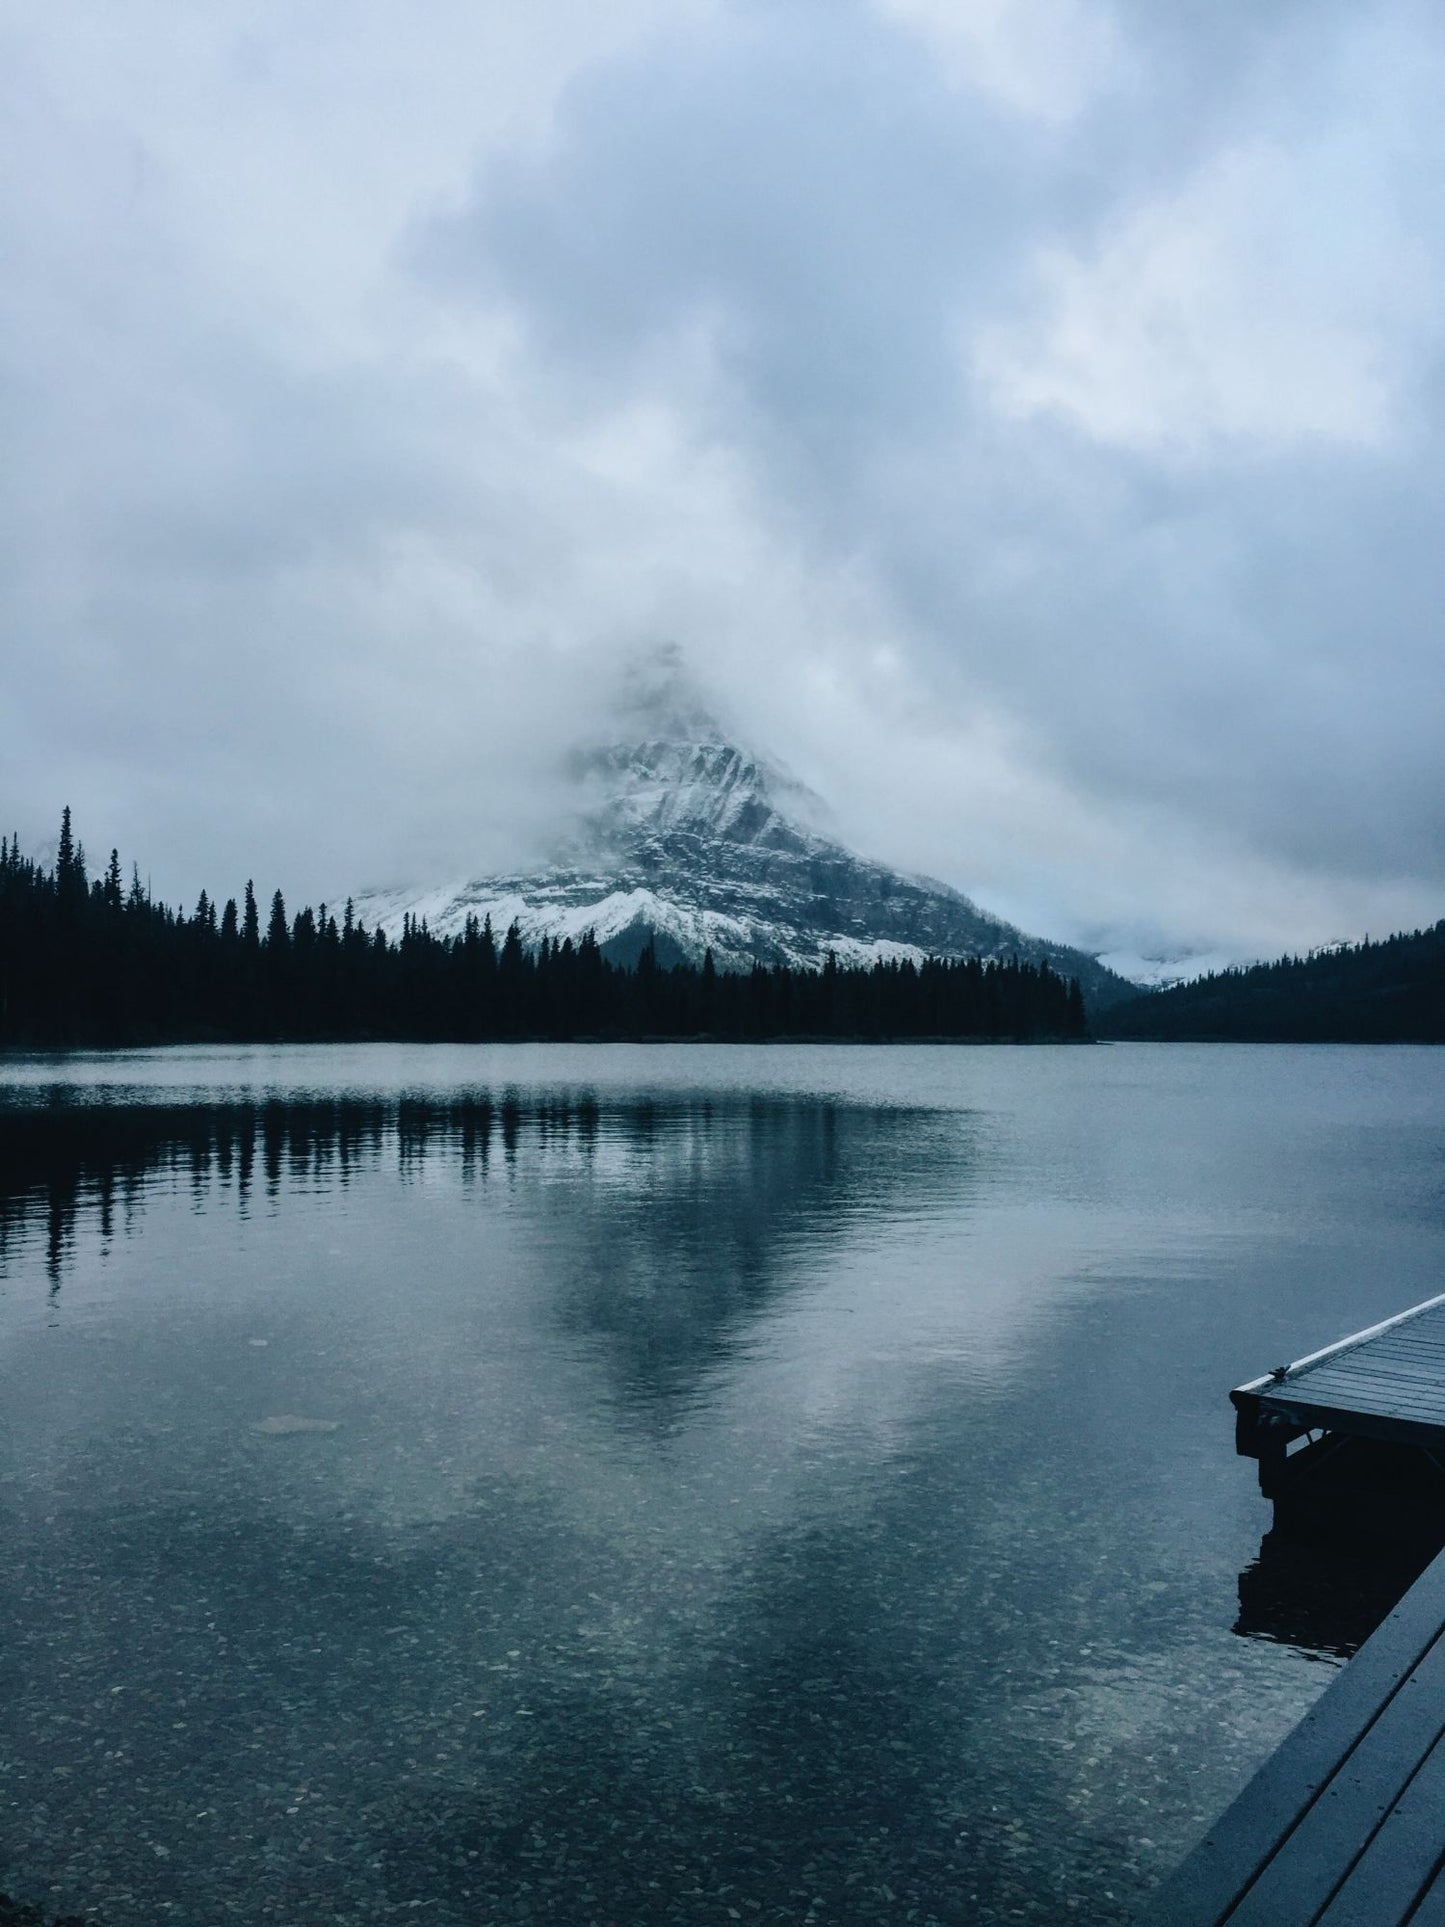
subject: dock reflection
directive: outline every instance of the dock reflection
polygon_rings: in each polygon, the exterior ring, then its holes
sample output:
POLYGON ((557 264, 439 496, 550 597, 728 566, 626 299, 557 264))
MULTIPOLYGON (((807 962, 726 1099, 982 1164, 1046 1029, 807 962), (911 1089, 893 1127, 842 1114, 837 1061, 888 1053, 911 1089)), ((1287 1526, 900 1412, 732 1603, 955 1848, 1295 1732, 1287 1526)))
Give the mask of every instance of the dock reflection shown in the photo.
POLYGON ((1239 1575, 1239 1613, 1232 1630, 1241 1636, 1287 1645, 1323 1659, 1348 1659, 1365 1643, 1445 1545, 1445 1535, 1420 1534, 1389 1541, 1348 1532, 1324 1533, 1275 1526, 1263 1536, 1258 1555, 1239 1575))

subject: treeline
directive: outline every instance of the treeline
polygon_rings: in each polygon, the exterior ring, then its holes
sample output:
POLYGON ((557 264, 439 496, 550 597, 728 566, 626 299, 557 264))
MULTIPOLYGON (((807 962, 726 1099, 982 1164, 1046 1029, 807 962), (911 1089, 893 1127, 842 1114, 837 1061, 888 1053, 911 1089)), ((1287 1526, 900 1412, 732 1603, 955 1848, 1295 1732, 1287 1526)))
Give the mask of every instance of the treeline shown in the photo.
POLYGON ((191 915, 154 901, 134 868, 126 885, 115 850, 102 874, 92 879, 66 809, 53 869, 21 856, 17 838, 0 839, 0 1049, 132 1045, 180 1041, 481 1040, 669 1037, 759 1040, 787 1037, 852 1038, 1076 1039, 1088 1034, 1080 986, 1041 963, 933 959, 807 970, 758 966, 748 973, 717 972, 711 960, 663 968, 649 946, 632 970, 609 962, 591 934, 527 949, 515 924, 498 941, 489 924, 470 919, 461 934, 442 939, 409 918, 397 940, 364 927, 348 902, 339 917, 324 906, 290 915, 278 889, 263 919, 253 887, 221 906, 204 891, 191 915))
POLYGON ((1099 1031, 1116 1038, 1210 1041, 1365 1042, 1445 1042, 1445 922, 1430 929, 1271 963, 1223 971, 1115 1006, 1100 1017, 1099 1031))

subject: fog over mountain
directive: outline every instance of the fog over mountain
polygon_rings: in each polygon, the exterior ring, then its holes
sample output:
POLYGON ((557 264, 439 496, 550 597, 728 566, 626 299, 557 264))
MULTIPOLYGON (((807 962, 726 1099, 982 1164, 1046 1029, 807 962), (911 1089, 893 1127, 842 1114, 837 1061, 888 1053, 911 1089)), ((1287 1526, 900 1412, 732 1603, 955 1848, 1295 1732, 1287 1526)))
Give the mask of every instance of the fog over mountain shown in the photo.
POLYGON ((828 807, 794 777, 736 743, 702 701, 675 651, 663 649, 634 664, 607 724, 610 733, 577 750, 570 762, 577 809, 546 863, 525 872, 362 892, 354 899, 357 917, 395 938, 409 916, 440 936, 458 935, 470 917, 489 921, 498 937, 515 921, 529 947, 593 934, 611 959, 632 964, 649 942, 662 962, 701 962, 709 951, 720 969, 748 969, 756 962, 816 968, 831 954, 845 964, 941 955, 1046 960, 1064 976, 1077 976, 1095 1007, 1128 993, 1130 987, 1078 950, 1024 934, 934 879, 905 875, 853 854, 828 833, 828 807))
POLYGON ((1445 904, 1445 680, 1439 673, 1445 495, 1445 206, 1433 187, 1445 162, 1445 14, 1410 0, 1265 0, 1167 8, 1135 0, 625 0, 397 9, 381 1, 24 4, 0 25, 0 391, 6 458, 0 473, 0 812, 38 852, 69 801, 93 848, 139 857, 168 901, 276 882, 300 902, 355 879, 526 874, 574 807, 561 752, 589 736, 636 650, 671 639, 731 733, 830 800, 841 845, 941 880, 1024 928, 1110 954, 1256 956, 1435 921, 1445 904))

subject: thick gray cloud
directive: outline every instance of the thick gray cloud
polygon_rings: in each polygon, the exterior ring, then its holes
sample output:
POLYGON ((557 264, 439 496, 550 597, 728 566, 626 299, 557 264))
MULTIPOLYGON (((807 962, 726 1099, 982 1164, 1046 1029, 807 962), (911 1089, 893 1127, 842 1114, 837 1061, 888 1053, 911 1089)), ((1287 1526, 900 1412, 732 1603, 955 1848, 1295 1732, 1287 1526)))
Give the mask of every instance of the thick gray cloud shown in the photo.
POLYGON ((146 855, 173 892, 255 873, 307 894, 386 876, 482 868, 537 848, 558 798, 550 773, 637 643, 673 636, 740 721, 834 801, 846 830, 874 853, 934 870, 1037 928, 1110 946, 1268 950, 1434 918, 1445 896, 1439 649, 1441 227, 1437 115, 1445 33, 1416 5, 1103 6, 1091 0, 796 0, 586 9, 556 0, 506 24, 442 4, 423 17, 378 5, 191 16, 163 7, 12 22, 0 235, 16 268, 0 298, 4 470, 0 565, 9 658, 0 709, 6 807, 35 836, 68 796, 90 835, 146 855))

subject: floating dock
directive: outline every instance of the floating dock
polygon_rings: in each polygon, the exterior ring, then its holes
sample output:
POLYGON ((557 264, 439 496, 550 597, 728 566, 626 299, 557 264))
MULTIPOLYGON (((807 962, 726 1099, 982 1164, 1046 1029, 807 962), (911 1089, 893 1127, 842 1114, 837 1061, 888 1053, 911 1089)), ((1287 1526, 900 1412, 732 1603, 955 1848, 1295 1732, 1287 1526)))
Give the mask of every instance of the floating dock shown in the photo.
MULTIPOLYGON (((1159 1927, 1445 1927, 1445 1557, 1440 1553, 1152 1902, 1142 1920, 1159 1927)), ((1275 1502, 1276 1526, 1429 1534, 1434 1545, 1445 1541, 1445 1301, 1445 1294, 1235 1389, 1238 1451, 1258 1460, 1261 1490, 1275 1502)))
POLYGON ((1445 1530, 1445 1294, 1234 1389, 1237 1451, 1258 1461, 1261 1492, 1274 1501, 1281 1524, 1295 1519, 1327 1528, 1369 1526, 1383 1532, 1445 1530))

